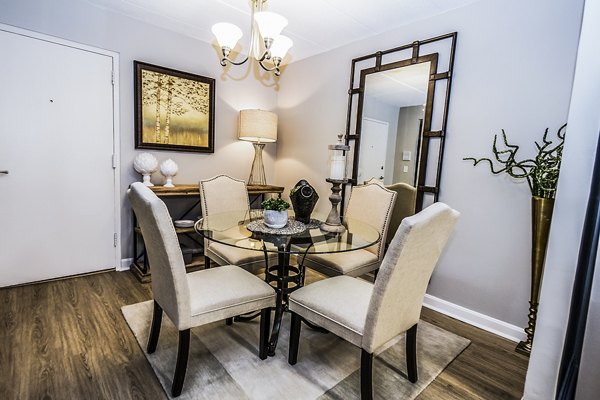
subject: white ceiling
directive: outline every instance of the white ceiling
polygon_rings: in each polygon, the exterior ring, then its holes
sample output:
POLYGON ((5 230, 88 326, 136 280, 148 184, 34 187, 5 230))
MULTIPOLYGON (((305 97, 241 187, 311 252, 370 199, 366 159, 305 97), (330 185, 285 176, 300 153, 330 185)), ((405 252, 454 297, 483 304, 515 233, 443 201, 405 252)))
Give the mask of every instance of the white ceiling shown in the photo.
MULTIPOLYGON (((286 62, 297 61, 367 37, 377 35, 414 21, 434 16, 480 0, 269 0, 266 4, 265 10, 276 12, 286 17, 290 22, 282 33, 295 41, 286 62)), ((170 30, 210 43, 216 43, 210 30, 212 25, 218 22, 230 22, 239 26, 244 32, 240 51, 247 52, 250 26, 251 0, 86 0, 97 6, 170 30)))
POLYGON ((427 92, 429 77, 430 62, 411 65, 387 71, 367 75, 365 86, 365 95, 378 101, 398 108, 403 107, 426 104, 427 92))

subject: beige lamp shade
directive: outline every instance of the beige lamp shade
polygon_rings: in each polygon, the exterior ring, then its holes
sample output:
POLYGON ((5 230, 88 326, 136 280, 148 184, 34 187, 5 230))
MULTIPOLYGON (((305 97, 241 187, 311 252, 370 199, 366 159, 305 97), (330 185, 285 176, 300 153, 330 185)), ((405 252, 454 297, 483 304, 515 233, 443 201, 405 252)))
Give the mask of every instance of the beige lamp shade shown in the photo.
POLYGON ((239 127, 238 139, 248 141, 266 143, 276 142, 277 138, 277 125, 278 119, 277 114, 267 111, 255 109, 249 110, 240 110, 239 127))

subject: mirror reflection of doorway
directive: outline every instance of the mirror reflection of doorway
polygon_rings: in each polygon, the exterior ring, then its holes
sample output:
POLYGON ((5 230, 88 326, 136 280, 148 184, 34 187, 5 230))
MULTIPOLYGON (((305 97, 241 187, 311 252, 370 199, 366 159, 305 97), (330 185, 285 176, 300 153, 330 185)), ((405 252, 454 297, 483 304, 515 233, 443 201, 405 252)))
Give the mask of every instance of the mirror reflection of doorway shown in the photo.
POLYGON ((412 186, 416 186, 416 177, 418 162, 423 115, 423 105, 400 107, 398 117, 398 126, 395 151, 395 160, 393 174, 393 183, 406 183, 412 186))
POLYGON ((365 88, 361 124, 361 140, 360 144, 357 182, 360 183, 371 178, 381 179, 386 185, 400 182, 416 186, 421 138, 429 78, 430 62, 426 62, 369 74, 365 78, 365 88), (388 127, 383 133, 383 124, 388 127))
POLYGON ((388 122, 367 118, 363 118, 362 123, 362 131, 363 133, 360 152, 360 157, 361 161, 358 172, 358 182, 362 182, 371 178, 375 178, 386 183, 385 176, 389 174, 389 169, 386 169, 386 151, 389 133, 389 124, 388 122))

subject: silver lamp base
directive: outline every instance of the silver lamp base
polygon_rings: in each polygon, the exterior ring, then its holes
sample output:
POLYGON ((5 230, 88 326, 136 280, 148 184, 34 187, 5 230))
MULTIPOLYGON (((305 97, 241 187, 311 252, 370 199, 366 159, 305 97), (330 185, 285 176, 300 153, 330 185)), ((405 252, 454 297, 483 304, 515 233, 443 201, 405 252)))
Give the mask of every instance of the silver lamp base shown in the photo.
POLYGON ((254 142, 253 145, 255 150, 255 154, 252 166, 250 175, 248 179, 248 185, 266 185, 266 180, 264 167, 263 162, 262 153, 265 146, 265 143, 254 142))

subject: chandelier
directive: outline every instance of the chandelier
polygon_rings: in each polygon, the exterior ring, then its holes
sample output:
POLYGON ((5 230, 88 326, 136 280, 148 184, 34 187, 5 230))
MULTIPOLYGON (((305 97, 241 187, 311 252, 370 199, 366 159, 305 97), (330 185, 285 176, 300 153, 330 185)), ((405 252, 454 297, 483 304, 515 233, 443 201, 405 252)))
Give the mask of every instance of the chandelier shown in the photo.
POLYGON ((280 76, 280 67, 282 60, 293 43, 291 39, 280 34, 283 29, 288 23, 287 19, 273 12, 263 11, 263 7, 267 0, 252 0, 251 27, 251 31, 250 46, 248 51, 248 55, 244 60, 236 62, 229 58, 229 54, 243 35, 242 30, 234 24, 222 22, 212 26, 212 31, 215 36, 221 48, 223 57, 220 62, 221 66, 226 66, 228 62, 234 65, 239 65, 243 64, 251 58, 256 59, 262 68, 267 71, 273 71, 276 76, 280 76), (261 45, 260 41, 261 36, 263 41, 261 45))

